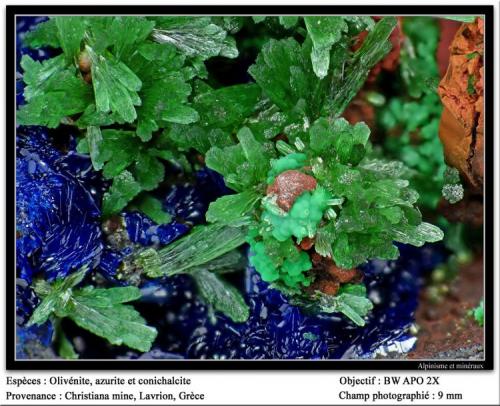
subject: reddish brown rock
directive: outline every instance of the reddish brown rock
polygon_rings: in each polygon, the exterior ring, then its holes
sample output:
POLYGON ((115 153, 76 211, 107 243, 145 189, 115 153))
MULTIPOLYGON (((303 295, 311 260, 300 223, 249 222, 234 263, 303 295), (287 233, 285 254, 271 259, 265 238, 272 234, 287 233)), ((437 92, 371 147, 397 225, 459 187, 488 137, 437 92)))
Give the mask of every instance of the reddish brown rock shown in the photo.
POLYGON ((84 73, 89 73, 91 70, 91 61, 90 57, 87 52, 82 52, 79 57, 78 61, 78 65, 81 72, 84 73))
POLYGON ((311 294, 318 291, 328 295, 336 295, 341 285, 347 283, 358 283, 362 281, 363 276, 362 272, 355 268, 351 269, 343 269, 338 267, 331 257, 323 257, 315 252, 311 254, 311 260, 313 264, 312 272, 314 273, 315 277, 314 281, 307 290, 311 294))
POLYGON ((437 52, 437 58, 440 75, 441 78, 446 72, 448 66, 450 53, 449 48, 451 44, 456 33, 460 27, 461 23, 456 21, 441 18, 439 19, 440 33, 440 37, 437 52))
MULTIPOLYGON (((461 267, 455 279, 451 282, 450 293, 444 296, 438 305, 429 298, 428 290, 422 289, 418 307, 415 318, 419 327, 418 338, 415 350, 409 352, 409 358, 417 360, 435 358, 442 358, 442 354, 448 354, 453 351, 459 350, 476 345, 484 347, 484 328, 478 325, 473 318, 468 314, 470 310, 477 306, 484 294, 483 277, 484 264, 482 257, 478 257, 472 262, 461 267)), ((468 358, 463 356, 459 358, 468 358)))
POLYGON ((288 170, 277 176, 274 181, 267 189, 267 195, 277 195, 277 205, 285 211, 289 211, 296 199, 305 191, 311 191, 315 189, 317 185, 316 180, 311 176, 303 173, 297 170, 288 170))
POLYGON ((438 91, 444 106, 439 129, 439 135, 444 147, 446 163, 457 168, 475 193, 482 194, 484 163, 483 157, 484 137, 483 109, 484 105, 483 73, 483 54, 484 50, 483 23, 481 19, 477 19, 475 23, 463 24, 456 34, 450 47, 449 65, 446 73, 439 85, 438 91))
POLYGON ((341 283, 346 283, 356 281, 361 277, 360 272, 356 269, 343 269, 336 266, 333 262, 327 267, 327 271, 330 275, 341 283))
POLYGON ((444 199, 439 202, 438 210, 449 222, 456 222, 465 223, 475 227, 481 227, 483 223, 483 204, 481 200, 476 199, 470 195, 466 195, 464 199, 457 203, 451 204, 444 199))
POLYGON ((375 111, 374 106, 367 101, 365 93, 362 89, 358 94, 347 107, 343 114, 343 116, 350 124, 354 125, 357 123, 362 121, 366 123, 370 129, 375 129, 375 111))
POLYGON ((89 84, 92 84, 92 76, 91 72, 86 72, 88 73, 84 73, 83 76, 84 81, 89 84))
POLYGON ((322 263, 324 257, 315 252, 313 252, 310 256, 312 262, 315 267, 321 263, 322 263))
POLYGON ((313 292, 318 290, 323 293, 330 296, 333 296, 337 294, 340 287, 340 283, 338 281, 326 279, 320 279, 316 281, 310 286, 313 288, 313 292))
POLYGON ((315 239, 314 238, 304 237, 299 245, 300 249, 306 251, 310 250, 314 245, 315 241, 315 239))

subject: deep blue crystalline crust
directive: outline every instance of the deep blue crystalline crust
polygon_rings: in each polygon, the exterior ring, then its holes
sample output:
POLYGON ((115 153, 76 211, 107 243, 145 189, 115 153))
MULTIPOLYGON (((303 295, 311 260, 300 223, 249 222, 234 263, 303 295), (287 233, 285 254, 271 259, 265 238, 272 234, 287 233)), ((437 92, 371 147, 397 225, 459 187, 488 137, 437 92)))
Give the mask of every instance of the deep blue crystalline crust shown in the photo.
POLYGON ((145 246, 156 245, 166 245, 189 231, 190 227, 184 223, 180 223, 175 221, 168 224, 158 225, 147 216, 139 212, 132 212, 128 213, 123 213, 122 216, 124 218, 127 232, 131 242, 145 246))
POLYGON ((28 328, 19 326, 16 326, 16 359, 22 359, 45 358, 47 359, 57 358, 50 346, 53 334, 53 327, 51 322, 48 321, 40 326, 32 326, 28 328))
POLYGON ((16 146, 16 303, 17 344, 16 349, 17 358, 40 358, 51 356, 50 351, 43 350, 50 344, 53 330, 51 323, 47 322, 41 326, 24 327, 39 301, 31 287, 35 274, 49 281, 58 278, 63 278, 73 271, 84 265, 89 265, 89 270, 98 263, 102 245, 99 219, 100 211, 87 183, 89 171, 78 171, 72 162, 78 161, 80 169, 83 157, 70 154, 64 155, 50 144, 47 131, 40 127, 19 127, 17 131, 16 146))
POLYGON ((249 320, 245 323, 234 323, 220 313, 210 313, 197 295, 192 281, 186 276, 177 276, 149 282, 142 287, 142 313, 151 317, 151 322, 160 330, 156 343, 160 351, 179 353, 190 359, 206 358, 211 359, 313 359, 372 358, 390 355, 399 357, 413 348, 416 338, 408 332, 413 323, 419 291, 424 277, 437 265, 446 260, 447 252, 440 243, 417 248, 400 244, 401 256, 397 261, 371 261, 363 267, 369 297, 374 303, 374 308, 367 318, 367 324, 362 328, 355 325, 339 314, 306 315, 298 307, 290 305, 285 297, 278 291, 270 288, 253 269, 249 268, 246 275, 245 298, 251 309, 249 320))
MULTIPOLYGON (((29 286, 32 282, 33 267, 27 257, 19 254, 19 245, 26 243, 24 250, 29 250, 29 246, 36 245, 28 240, 21 241, 16 241, 17 274, 16 285, 16 354, 17 359, 32 358, 43 358, 44 354, 49 355, 46 351, 53 354, 48 347, 52 336, 52 324, 48 322, 41 326, 33 326, 28 329, 22 327, 28 320, 39 301, 34 292, 29 286)), ((24 104, 24 84, 22 80, 22 70, 20 67, 20 61, 23 55, 28 55, 36 60, 42 60, 48 57, 47 51, 43 49, 39 50, 32 50, 23 46, 23 39, 27 32, 32 29, 39 23, 47 19, 46 17, 18 17, 16 20, 16 102, 17 106, 24 104)), ((41 129, 37 129, 33 128, 33 131, 44 131, 41 129)))
POLYGON ((33 272, 41 272, 46 280, 53 280, 58 277, 63 278, 72 271, 88 264, 90 269, 97 264, 102 246, 99 220, 100 212, 93 196, 85 186, 84 179, 72 175, 69 170, 61 171, 60 166, 62 154, 50 145, 47 133, 42 129, 35 127, 22 127, 17 130, 16 185, 16 257, 19 276, 30 282, 33 272))
POLYGON ((21 278, 16 278, 16 324, 20 326, 24 325, 29 319, 32 313, 34 308, 38 305, 40 301, 25 279, 21 278))

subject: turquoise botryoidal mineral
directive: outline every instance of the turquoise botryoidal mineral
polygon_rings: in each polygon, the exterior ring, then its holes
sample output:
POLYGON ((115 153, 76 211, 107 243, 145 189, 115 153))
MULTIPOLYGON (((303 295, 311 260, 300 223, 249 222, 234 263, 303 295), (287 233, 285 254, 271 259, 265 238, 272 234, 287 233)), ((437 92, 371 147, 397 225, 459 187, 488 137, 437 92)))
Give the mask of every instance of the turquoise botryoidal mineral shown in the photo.
POLYGON ((284 241, 293 236, 297 238, 299 244, 303 238, 308 237, 312 238, 315 235, 317 227, 323 216, 328 206, 328 202, 331 197, 330 193, 323 188, 317 187, 314 191, 310 192, 306 191, 296 199, 291 209, 288 213, 275 210, 271 207, 272 203, 267 203, 261 219, 272 226, 272 235, 279 241, 284 241))
POLYGON ((265 244, 262 242, 257 242, 253 240, 249 240, 252 252, 249 260, 251 265, 255 267, 265 282, 272 282, 276 281, 279 277, 279 269, 275 266, 274 262, 266 252, 265 244))
POLYGON ((274 181, 275 177, 287 171, 302 168, 306 163, 307 155, 303 153, 290 153, 285 156, 278 159, 272 160, 271 165, 271 169, 268 174, 267 183, 271 183, 274 181))
POLYGON ((266 250, 266 245, 262 242, 258 242, 249 238, 252 254, 249 259, 250 264, 258 271, 264 281, 269 282, 274 282, 280 279, 290 288, 296 288, 301 285, 306 287, 310 285, 312 278, 305 273, 312 268, 312 264, 307 253, 303 251, 298 251, 292 246, 291 256, 282 261, 281 266, 277 266, 277 259, 272 257, 266 250))

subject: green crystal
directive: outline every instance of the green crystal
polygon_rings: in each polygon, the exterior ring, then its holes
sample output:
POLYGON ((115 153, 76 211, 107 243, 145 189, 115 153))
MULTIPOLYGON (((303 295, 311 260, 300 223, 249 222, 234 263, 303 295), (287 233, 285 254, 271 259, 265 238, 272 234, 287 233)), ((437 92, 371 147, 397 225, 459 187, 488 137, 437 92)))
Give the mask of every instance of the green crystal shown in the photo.
POLYGON ((268 173, 267 183, 269 184, 273 182, 275 177, 280 174, 288 170, 292 170, 302 168, 306 163, 307 158, 306 154, 302 153, 293 153, 285 156, 281 158, 272 160, 271 163, 271 169, 268 173))
POLYGON ((272 227, 272 235, 279 241, 283 241, 295 235, 299 243, 305 237, 311 238, 315 235, 317 227, 322 218, 324 213, 328 206, 328 200, 332 198, 331 194, 323 188, 318 187, 312 192, 305 192, 297 198, 289 212, 287 213, 278 214, 274 211, 266 209, 261 217, 263 221, 269 223, 272 227))
POLYGON ((301 286, 309 286, 313 279, 305 273, 312 268, 312 264, 307 253, 303 251, 298 251, 290 240, 283 244, 282 248, 286 247, 281 254, 274 252, 271 254, 269 251, 268 241, 262 242, 256 242, 251 236, 249 240, 252 254, 249 260, 250 264, 255 268, 265 282, 283 282, 288 288, 297 289, 301 286), (284 255, 288 248, 292 249, 291 254, 285 259, 284 255), (280 267, 278 263, 282 264, 280 267))

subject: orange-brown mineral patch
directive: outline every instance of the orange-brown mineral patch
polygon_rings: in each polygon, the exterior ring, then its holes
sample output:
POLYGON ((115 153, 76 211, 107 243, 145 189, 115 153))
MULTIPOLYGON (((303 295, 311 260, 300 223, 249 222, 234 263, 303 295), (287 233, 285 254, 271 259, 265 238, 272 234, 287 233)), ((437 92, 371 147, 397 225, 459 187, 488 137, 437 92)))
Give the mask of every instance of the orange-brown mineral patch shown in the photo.
POLYGON ((437 58, 440 75, 441 78, 446 72, 449 62, 449 57, 450 55, 449 48, 451 44, 456 33, 460 27, 461 23, 457 21, 448 20, 443 18, 439 18, 440 33, 440 37, 437 52, 437 58))
POLYGON ((463 24, 457 32, 450 47, 450 55, 448 68, 446 73, 439 85, 438 91, 444 106, 440 124, 439 135, 444 147, 446 162, 459 170, 475 192, 480 194, 482 190, 484 166, 483 157, 484 127, 483 106, 484 102, 483 91, 483 55, 484 49, 483 22, 480 18, 473 23, 463 24))
POLYGON ((452 351, 474 346, 484 347, 484 329, 478 325, 467 313, 478 304, 484 294, 483 285, 483 259, 479 256, 472 263, 462 266, 456 277, 449 288, 449 293, 437 304, 430 300, 427 295, 428 291, 423 290, 419 306, 416 313, 416 321, 420 328, 416 349, 409 354, 409 358, 417 360, 437 357, 441 354, 448 354, 452 351))
POLYGON ((314 246, 315 240, 314 238, 304 237, 299 245, 300 249, 305 251, 309 250, 314 246))
POLYGON ((78 60, 78 64, 79 68, 82 73, 89 73, 91 70, 91 60, 89 54, 86 52, 82 52, 79 56, 78 60))
POLYGON ((344 118, 351 124, 353 125, 361 121, 365 122, 371 129, 375 129, 375 110, 372 104, 367 101, 365 93, 362 89, 358 94, 348 106, 343 114, 344 118))
POLYGON ((359 279, 360 273, 357 269, 353 268, 354 269, 343 269, 336 266, 333 262, 327 266, 326 270, 330 275, 341 283, 347 283, 359 279))
POLYGON ((319 291, 325 294, 330 296, 334 296, 337 294, 341 284, 337 281, 330 279, 322 278, 318 278, 311 284, 309 288, 313 292, 319 291))
POLYGON ((315 189, 317 185, 316 180, 311 176, 303 173, 297 170, 288 170, 277 176, 272 184, 267 187, 267 195, 277 195, 277 205, 285 211, 289 211, 296 199, 305 191, 311 191, 315 189))
POLYGON ((466 194, 462 200, 455 204, 451 204, 444 199, 441 199, 438 206, 438 210, 445 218, 451 222, 456 222, 465 223, 475 227, 481 227, 483 223, 483 207, 482 198, 477 195, 466 194))
POLYGON ((327 257, 323 257, 315 252, 311 254, 311 260, 313 264, 313 271, 315 275, 315 281, 308 287, 308 291, 312 294, 318 290, 327 295, 336 295, 342 283, 357 283, 361 282, 363 275, 361 271, 355 268, 351 269, 345 269, 339 268, 331 258, 327 257))

